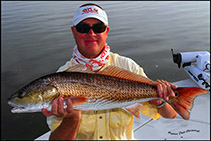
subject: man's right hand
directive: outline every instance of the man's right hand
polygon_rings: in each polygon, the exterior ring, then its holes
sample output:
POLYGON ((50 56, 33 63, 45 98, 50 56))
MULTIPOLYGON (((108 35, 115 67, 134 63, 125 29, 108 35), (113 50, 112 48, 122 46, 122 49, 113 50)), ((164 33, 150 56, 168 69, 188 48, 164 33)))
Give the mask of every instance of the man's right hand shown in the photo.
POLYGON ((68 98, 66 102, 67 104, 67 108, 64 108, 64 99, 61 97, 52 101, 52 107, 51 111, 46 111, 48 110, 44 108, 43 107, 42 112, 46 117, 53 115, 58 116, 56 117, 61 117, 63 118, 62 122, 50 135, 49 140, 73 140, 76 138, 77 132, 79 125, 81 117, 81 112, 82 111, 73 109, 73 103, 71 99, 72 98, 68 98))
POLYGON ((73 109, 72 103, 73 105, 71 98, 67 98, 66 103, 67 103, 67 107, 65 110, 64 105, 64 99, 61 97, 57 99, 54 99, 52 103, 52 107, 51 111, 47 111, 47 109, 45 108, 42 109, 42 113, 47 117, 52 116, 50 115, 55 115, 55 116, 64 118, 67 117, 77 119, 77 117, 80 121, 81 114, 80 110, 77 110, 73 109))

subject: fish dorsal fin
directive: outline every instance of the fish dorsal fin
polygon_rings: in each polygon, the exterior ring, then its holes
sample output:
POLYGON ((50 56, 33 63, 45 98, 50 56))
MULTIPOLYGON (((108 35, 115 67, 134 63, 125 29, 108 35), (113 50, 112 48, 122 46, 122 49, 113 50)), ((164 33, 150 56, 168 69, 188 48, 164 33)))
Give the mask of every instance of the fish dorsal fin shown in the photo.
POLYGON ((88 67, 84 65, 79 64, 68 68, 68 69, 64 71, 67 72, 77 72, 86 73, 97 74, 109 76, 118 78, 123 79, 139 82, 144 83, 151 85, 155 85, 155 82, 147 78, 142 76, 128 71, 124 69, 119 68, 114 66, 108 66, 101 71, 97 72, 95 72, 91 71, 88 67))
POLYGON ((64 71, 66 72, 76 72, 89 73, 96 73, 92 71, 87 67, 87 66, 79 64, 75 65, 71 67, 69 67, 69 68, 64 71))
POLYGON ((147 78, 142 76, 128 71, 123 69, 118 68, 118 67, 113 66, 109 66, 107 67, 101 71, 99 72, 97 72, 97 74, 110 76, 118 78, 123 79, 134 81, 144 83, 151 85, 155 85, 155 82, 147 78))

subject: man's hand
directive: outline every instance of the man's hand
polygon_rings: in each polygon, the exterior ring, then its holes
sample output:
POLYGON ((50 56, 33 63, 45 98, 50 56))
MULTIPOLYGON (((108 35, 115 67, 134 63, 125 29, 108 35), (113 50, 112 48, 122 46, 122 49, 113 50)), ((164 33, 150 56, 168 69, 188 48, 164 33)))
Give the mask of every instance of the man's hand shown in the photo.
POLYGON ((67 107, 65 110, 64 105, 64 99, 61 97, 52 101, 52 107, 51 111, 46 111, 48 110, 44 108, 43 107, 42 112, 46 117, 53 115, 58 116, 56 117, 61 117, 63 118, 62 122, 51 134, 49 138, 49 140, 75 140, 81 117, 81 112, 82 111, 73 109, 73 105, 71 98, 68 98, 66 102, 67 103, 67 107))
POLYGON ((64 99, 61 97, 57 99, 54 99, 52 103, 52 107, 51 111, 46 111, 48 110, 44 108, 43 107, 42 112, 46 117, 53 115, 56 115, 54 116, 65 118, 65 117, 78 118, 80 119, 80 111, 78 110, 73 109, 72 102, 70 98, 69 98, 66 100, 67 106, 66 110, 64 107, 64 99))
MULTIPOLYGON (((162 80, 158 80, 154 82, 156 82, 156 85, 158 92, 159 97, 164 98, 164 100, 168 101, 169 100, 169 96, 175 97, 173 96, 175 96, 175 92, 174 94, 173 89, 177 89, 177 86, 174 85, 166 81, 162 80)), ((163 103, 163 101, 159 99, 155 99, 148 102, 151 104, 159 105, 163 103)))
POLYGON ((158 83, 157 86, 158 93, 160 97, 165 99, 167 102, 169 99, 169 95, 173 97, 175 96, 175 92, 174 94, 173 89, 177 89, 177 86, 174 85, 166 81, 162 80, 157 80, 156 82, 158 83))
MULTIPOLYGON (((159 97, 163 98, 167 101, 169 100, 169 96, 175 97, 173 96, 175 96, 175 92, 174 94, 173 89, 177 89, 177 86, 174 85, 166 81, 162 80, 158 80, 154 82, 156 82, 156 85, 158 92, 159 97)), ((167 103, 165 105, 165 102, 163 106, 158 108, 158 112, 165 118, 175 118, 177 116, 177 112, 167 103)), ((163 103, 163 101, 159 99, 155 99, 148 102, 151 104, 155 104, 157 106, 163 103)))

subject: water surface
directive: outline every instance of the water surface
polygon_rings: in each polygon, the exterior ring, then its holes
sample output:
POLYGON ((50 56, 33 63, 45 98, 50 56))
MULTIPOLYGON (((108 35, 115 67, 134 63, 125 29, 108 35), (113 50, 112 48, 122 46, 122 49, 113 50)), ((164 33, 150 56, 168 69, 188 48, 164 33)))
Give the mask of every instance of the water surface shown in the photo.
MULTIPOLYGON (((29 82, 43 75, 55 72, 58 68, 71 58, 73 48, 75 44, 70 28, 75 10, 82 4, 88 2, 76 1, 78 2, 70 1, 3 1, 1 7, 1 19, 2 23, 1 30, 1 89, 1 119, 2 117, 1 127, 2 139, 33 139, 39 136, 49 130, 46 123, 45 118, 41 113, 25 114, 13 114, 10 112, 11 108, 7 103, 7 98, 15 91, 29 82)), ((112 51, 131 58, 144 68, 145 72, 151 80, 162 79, 172 82, 187 79, 188 75, 181 69, 178 69, 176 64, 172 63, 172 58, 170 50, 172 47, 176 52, 195 51, 209 51, 210 43, 210 2, 206 1, 199 2, 189 1, 161 1, 157 2, 147 1, 135 1, 131 2, 111 1, 95 2, 100 5, 106 10, 109 20, 109 25, 111 29, 109 33, 108 42, 112 51)))

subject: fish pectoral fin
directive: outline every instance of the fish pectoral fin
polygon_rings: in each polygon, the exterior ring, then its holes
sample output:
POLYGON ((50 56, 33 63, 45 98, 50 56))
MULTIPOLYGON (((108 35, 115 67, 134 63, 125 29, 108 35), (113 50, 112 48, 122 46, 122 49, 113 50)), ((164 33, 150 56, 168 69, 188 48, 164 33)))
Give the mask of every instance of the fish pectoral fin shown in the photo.
POLYGON ((72 102, 73 107, 74 105, 78 105, 83 103, 87 101, 87 98, 85 97, 77 96, 74 96, 70 97, 70 98, 72 102))
POLYGON ((123 109, 132 114, 137 118, 140 118, 141 111, 142 105, 137 103, 132 105, 131 105, 123 108, 123 109))

